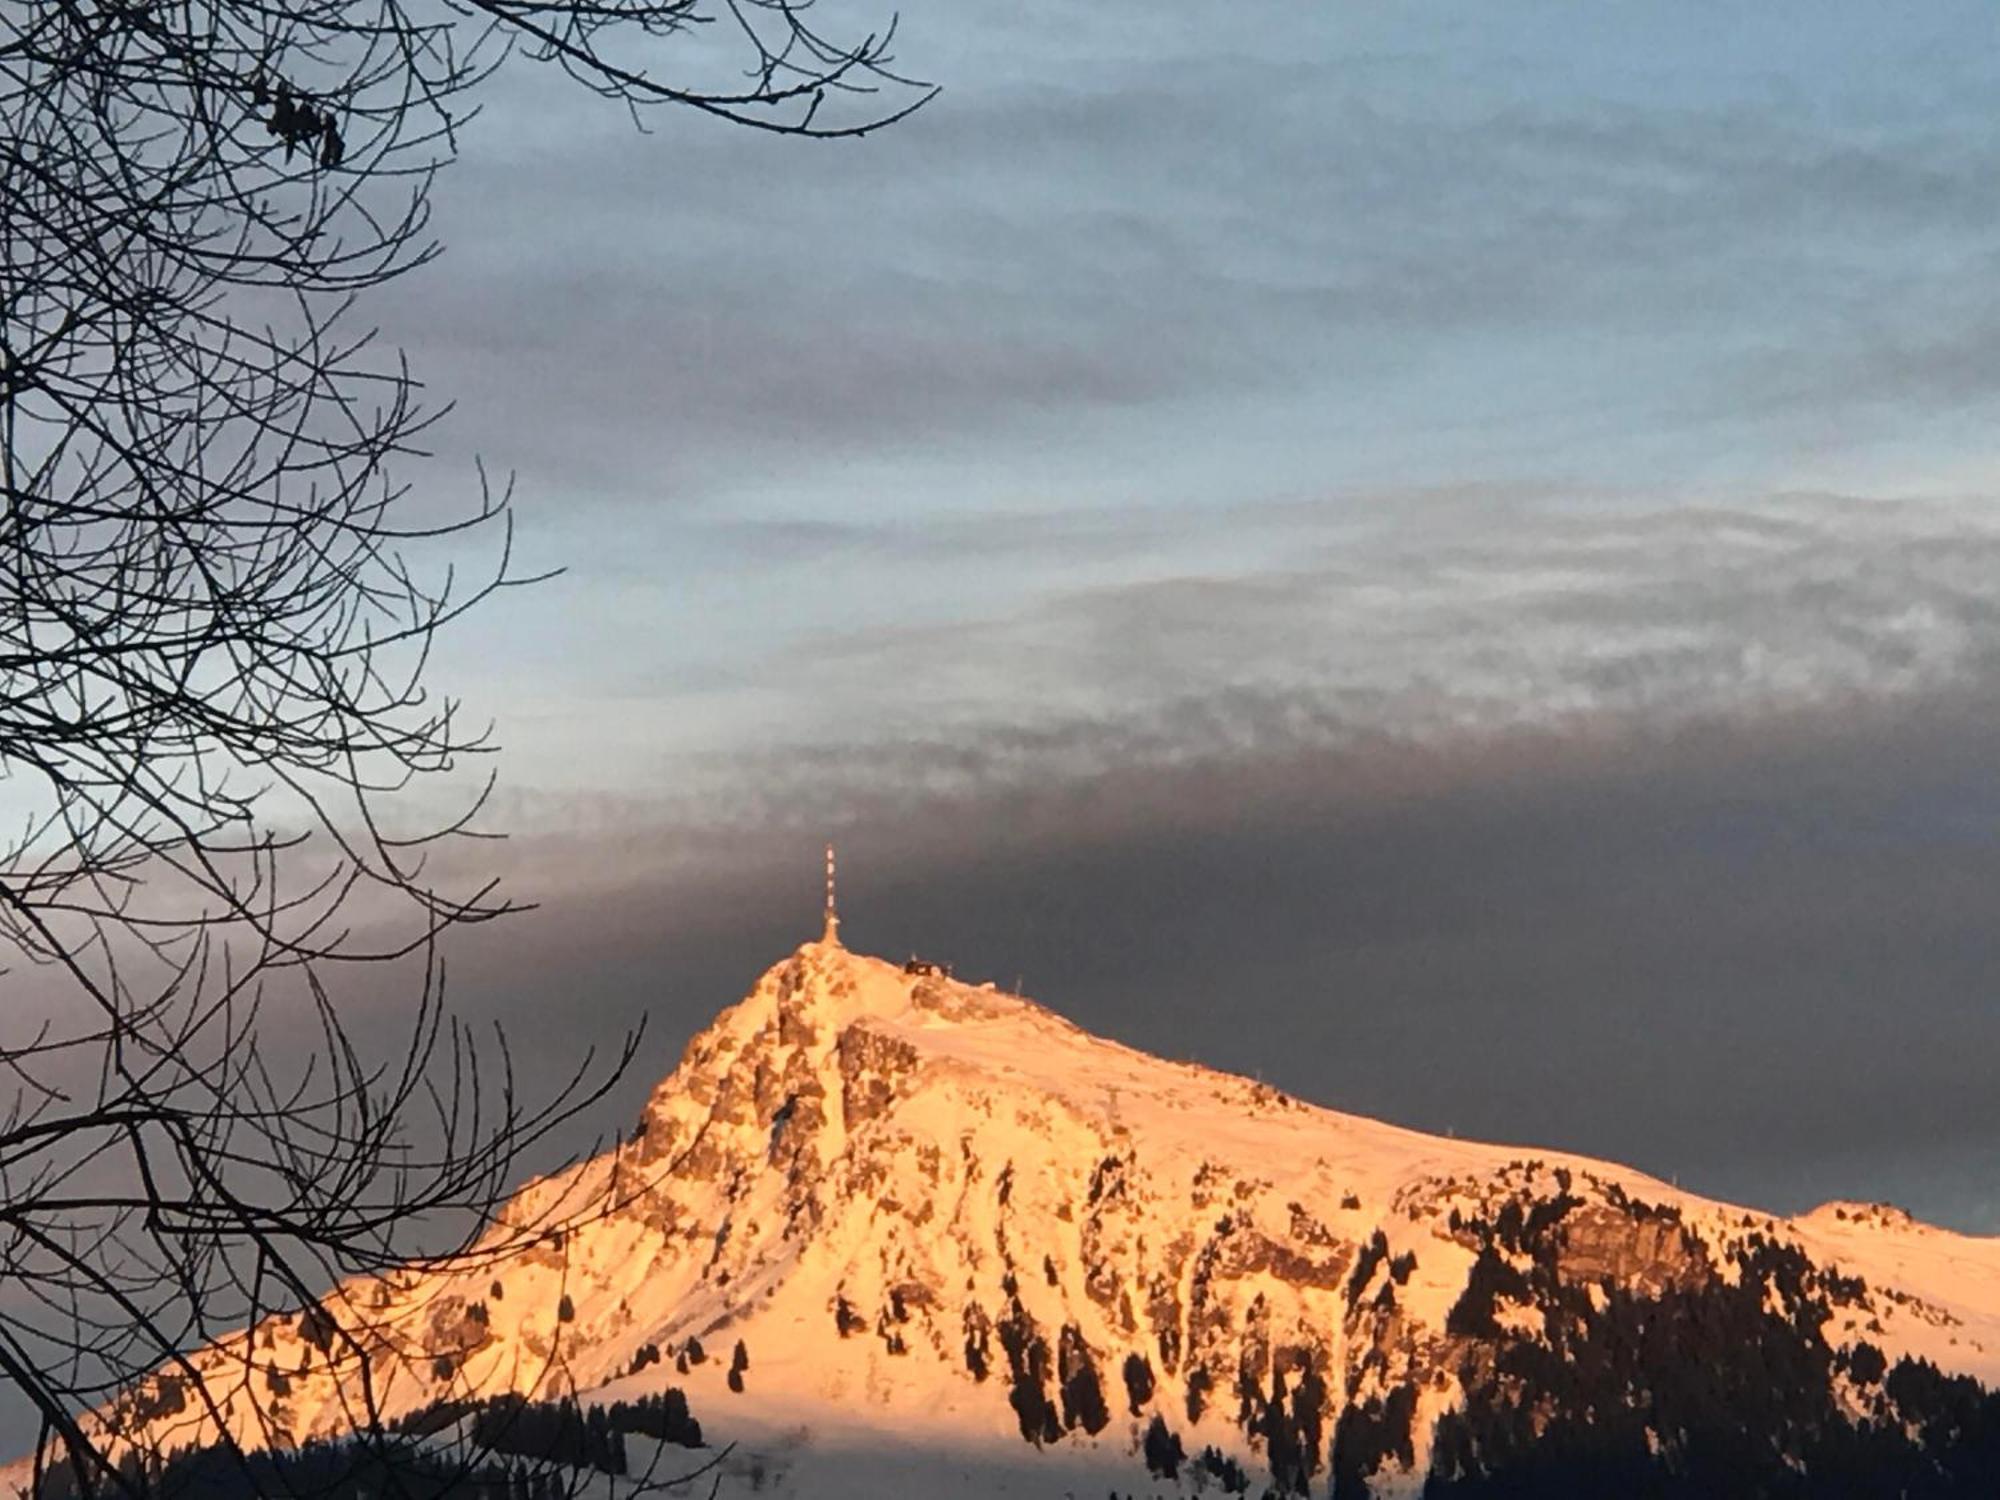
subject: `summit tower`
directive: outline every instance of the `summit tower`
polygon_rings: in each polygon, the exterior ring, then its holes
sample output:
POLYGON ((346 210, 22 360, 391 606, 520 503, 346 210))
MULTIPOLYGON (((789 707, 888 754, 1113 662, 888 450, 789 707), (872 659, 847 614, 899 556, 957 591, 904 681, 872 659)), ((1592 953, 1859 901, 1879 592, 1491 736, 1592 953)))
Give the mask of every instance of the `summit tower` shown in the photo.
POLYGON ((825 898, 823 943, 834 946, 840 946, 839 929, 839 920, 836 901, 836 867, 834 846, 828 842, 825 851, 825 898))

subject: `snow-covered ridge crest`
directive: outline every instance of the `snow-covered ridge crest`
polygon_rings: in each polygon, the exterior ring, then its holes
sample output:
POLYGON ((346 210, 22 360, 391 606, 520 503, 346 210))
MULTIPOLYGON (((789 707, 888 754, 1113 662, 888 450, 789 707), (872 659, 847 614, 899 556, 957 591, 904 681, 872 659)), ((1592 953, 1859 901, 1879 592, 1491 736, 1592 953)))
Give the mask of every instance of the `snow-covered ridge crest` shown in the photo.
POLYGON ((1991 1385, 2000 1379, 2000 1246, 1846 1203, 1788 1222, 1680 1192, 1643 1174, 1582 1158, 1441 1139, 1302 1103, 1255 1081, 1159 1059, 1093 1036, 1031 1001, 818 942, 799 948, 695 1038, 618 1150, 524 1188, 506 1214, 511 1226, 577 1221, 500 1265, 347 1284, 306 1315, 271 1320, 195 1356, 213 1411, 170 1374, 102 1417, 156 1447, 212 1440, 217 1412, 242 1442, 283 1444, 348 1431, 368 1404, 389 1415, 502 1391, 609 1402, 678 1384, 711 1434, 761 1442, 774 1481, 811 1446, 915 1445, 1036 1465, 1083 1456, 1125 1474, 1152 1458, 1154 1484, 1207 1447, 1278 1489, 1387 1494, 1434 1476, 1477 1477, 1578 1409, 1623 1412, 1642 1451, 1696 1450, 1688 1370, 1756 1346, 1795 1375, 1804 1405, 1770 1413, 1779 1452, 1803 1464, 1830 1421, 1922 1429, 1887 1375, 1906 1356, 1991 1385), (1668 1369, 1644 1345, 1663 1326, 1683 1329, 1668 1369))

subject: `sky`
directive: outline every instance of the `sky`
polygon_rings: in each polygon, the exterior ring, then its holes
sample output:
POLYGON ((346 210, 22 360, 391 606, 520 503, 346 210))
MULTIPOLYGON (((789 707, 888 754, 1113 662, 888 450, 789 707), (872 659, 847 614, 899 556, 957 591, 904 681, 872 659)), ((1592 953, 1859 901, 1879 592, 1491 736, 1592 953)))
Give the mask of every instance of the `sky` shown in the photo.
MULTIPOLYGON (((566 572, 477 615, 443 646, 433 677, 497 723, 506 845, 480 852, 537 911, 460 937, 452 959, 460 1008, 504 1019, 546 1065, 647 1019, 641 1062, 607 1108, 632 1108, 695 1030, 817 926, 820 844, 839 840, 849 942, 954 961, 1141 1048, 1257 1074, 1308 1099, 1413 1125, 1619 1158, 1697 1189, 1788 1212, 1830 1197, 1885 1198, 1962 1229, 2000 1232, 1996 902, 2000 904, 2000 463, 2000 59, 1990 6, 1105 3, 912 6, 901 15, 899 62, 944 91, 913 119, 856 142, 783 141, 690 115, 629 118, 533 69, 503 74, 436 195, 444 257, 374 306, 438 398, 457 401, 421 481, 441 503, 468 492, 475 459, 514 476, 523 560, 566 572)), ((886 19, 865 0, 822 0, 822 25, 859 34, 886 19)))

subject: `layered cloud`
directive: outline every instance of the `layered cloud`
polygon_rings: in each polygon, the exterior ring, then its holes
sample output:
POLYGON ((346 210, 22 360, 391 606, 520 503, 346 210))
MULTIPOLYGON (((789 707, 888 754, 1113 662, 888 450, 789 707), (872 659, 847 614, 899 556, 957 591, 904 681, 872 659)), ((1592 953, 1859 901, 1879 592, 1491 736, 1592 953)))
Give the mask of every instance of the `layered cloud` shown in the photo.
POLYGON ((970 599, 912 584, 898 599, 909 619, 853 630, 812 611, 688 675, 641 661, 596 715, 599 764, 624 767, 611 789, 681 803, 691 824, 789 816, 823 824, 847 803, 1022 785, 1150 765, 1180 765, 1390 743, 1443 746, 1521 731, 1671 733, 1692 725, 1987 688, 2000 650, 2000 512, 1985 503, 1788 496, 1749 507, 1578 507, 1530 497, 1395 496, 1373 515, 1354 500, 1188 515, 987 516, 931 528, 782 528, 727 522, 731 539, 763 554, 772 615, 782 617, 788 569, 845 567, 920 578, 933 570, 1014 564, 1042 586, 970 599), (723 750, 675 749, 666 725, 705 714, 730 727, 723 750), (1170 561, 1207 550, 1231 567, 1163 569, 1161 534, 1171 534, 1170 561))
POLYGON ((1169 22, 1154 7, 1116 0, 1083 26, 1070 6, 910 17, 904 61, 948 90, 930 110, 882 136, 817 149, 666 117, 652 138, 529 71, 515 75, 440 191, 448 259, 392 312, 424 371, 465 402, 451 441, 523 469, 541 495, 677 507, 770 503, 809 514, 946 510, 1059 484, 1060 500, 1129 498, 1176 485, 1226 503, 1330 481, 1547 479, 1767 482, 1786 468, 1908 444, 1966 447, 1965 418, 1994 408, 1991 184, 2000 148, 1987 103, 1999 83, 1978 13, 1940 7, 1917 19, 1823 6, 1791 23, 1636 8, 1611 29, 1447 7, 1431 23, 1192 6, 1169 22))

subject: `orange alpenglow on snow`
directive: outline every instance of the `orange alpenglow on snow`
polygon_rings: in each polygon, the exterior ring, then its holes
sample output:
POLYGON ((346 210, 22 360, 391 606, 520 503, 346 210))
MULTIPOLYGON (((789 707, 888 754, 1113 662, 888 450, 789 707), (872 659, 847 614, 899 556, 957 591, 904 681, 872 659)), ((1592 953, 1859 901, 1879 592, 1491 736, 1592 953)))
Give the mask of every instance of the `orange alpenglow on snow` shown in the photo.
MULTIPOLYGON (((1420 1490, 1425 1476, 1510 1433, 1495 1360, 1507 1349, 1559 1354, 1553 1368, 1619 1371, 1659 1343, 1644 1333, 1671 1316, 1694 1366, 1786 1349, 1831 1373, 1783 1399, 1814 1403, 1814 1423, 1867 1420, 1901 1440, 1882 1371, 1908 1356, 1989 1385, 2000 1379, 2000 1245, 1845 1204, 1789 1221, 1696 1196, 1626 1168, 1573 1156, 1434 1137, 1306 1104, 1258 1082, 1144 1054, 1088 1033, 1021 996, 849 952, 837 942, 830 850, 826 938, 788 956, 690 1042, 678 1067, 652 1094, 630 1143, 520 1190, 496 1235, 586 1216, 502 1263, 352 1282, 326 1295, 325 1313, 355 1329, 383 1414, 508 1392, 606 1405, 680 1387, 712 1444, 738 1443, 730 1463, 757 1463, 765 1493, 863 1496, 919 1484, 971 1495, 1158 1488, 1166 1467, 1207 1450, 1276 1486, 1324 1494, 1336 1458, 1379 1494, 1420 1490)), ((360 1354, 292 1316, 226 1339, 193 1357, 237 1439, 253 1446, 341 1435, 361 1414, 360 1354)), ((168 1447, 214 1440, 199 1401, 167 1402, 133 1391, 112 1413, 168 1447)))

